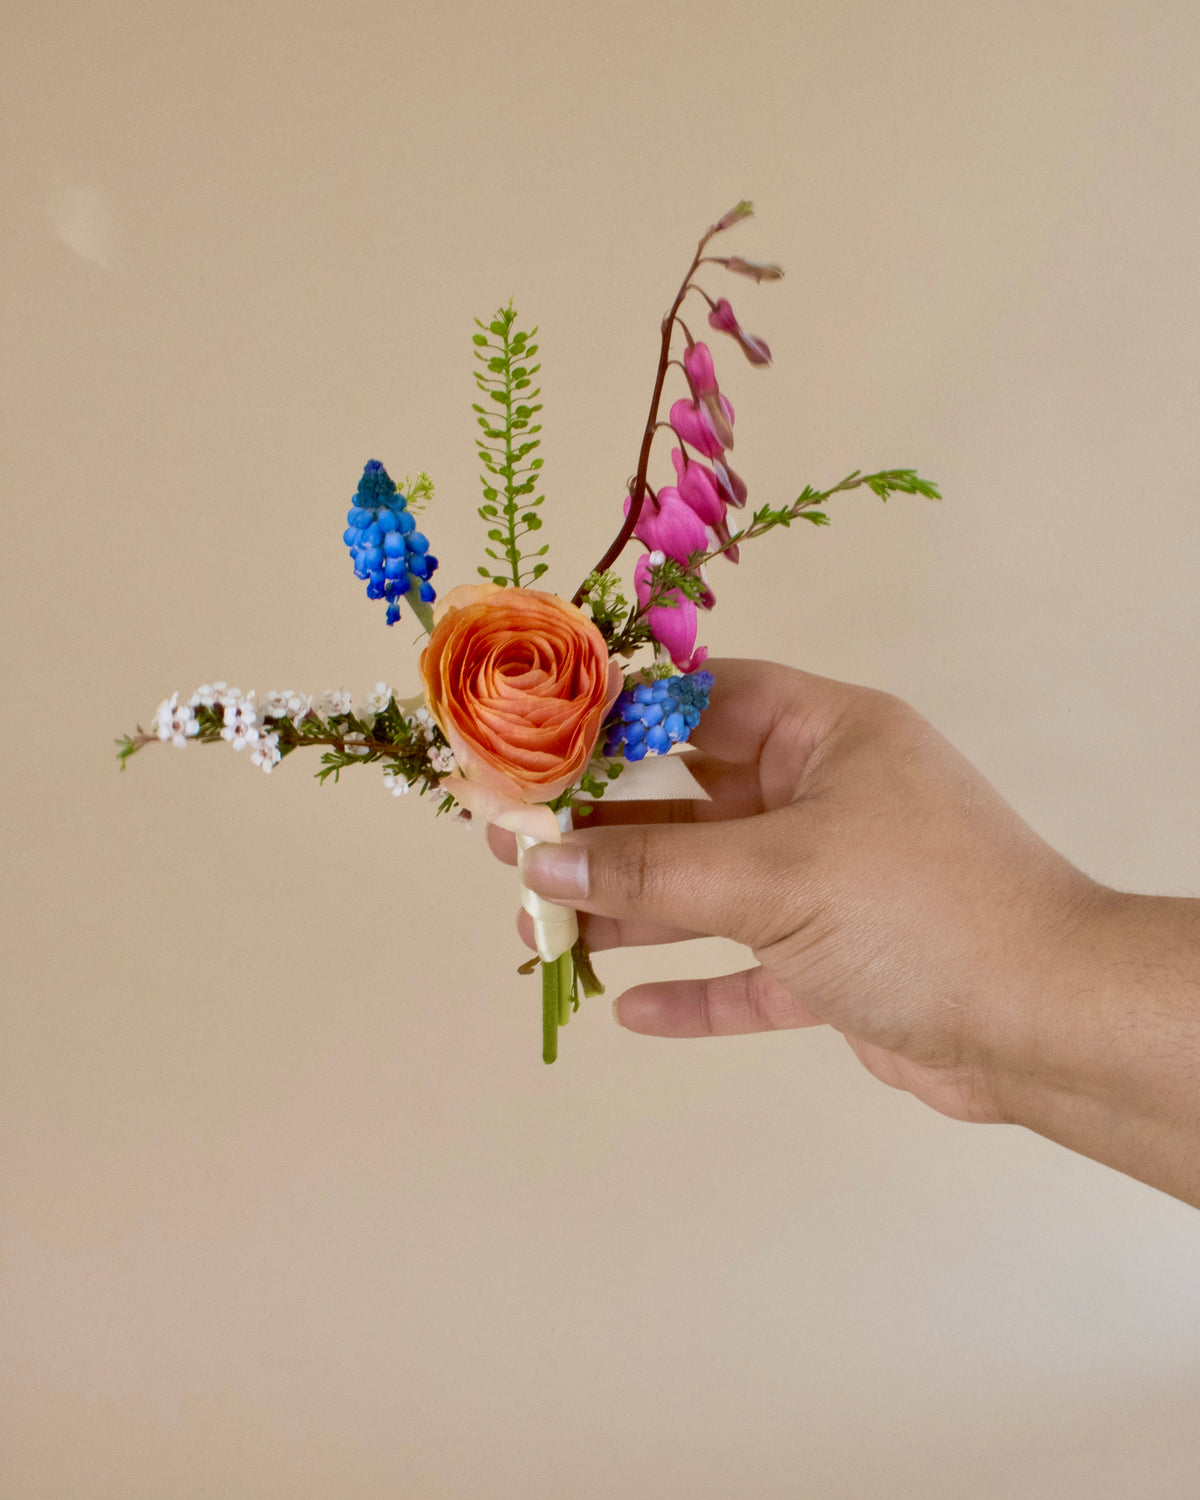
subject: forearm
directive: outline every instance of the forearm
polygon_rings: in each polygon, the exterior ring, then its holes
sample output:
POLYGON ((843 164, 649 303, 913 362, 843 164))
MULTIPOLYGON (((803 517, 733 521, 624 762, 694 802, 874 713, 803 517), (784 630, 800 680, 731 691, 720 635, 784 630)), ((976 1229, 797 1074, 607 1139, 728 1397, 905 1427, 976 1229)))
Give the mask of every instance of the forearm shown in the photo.
POLYGON ((1074 935, 1072 960, 1047 977, 1046 992, 1034 999, 1020 1045, 998 1070, 997 1089, 1007 1117, 1067 1147, 1142 1180, 1200 1208, 1200 900, 1130 895, 1104 890, 1074 935))

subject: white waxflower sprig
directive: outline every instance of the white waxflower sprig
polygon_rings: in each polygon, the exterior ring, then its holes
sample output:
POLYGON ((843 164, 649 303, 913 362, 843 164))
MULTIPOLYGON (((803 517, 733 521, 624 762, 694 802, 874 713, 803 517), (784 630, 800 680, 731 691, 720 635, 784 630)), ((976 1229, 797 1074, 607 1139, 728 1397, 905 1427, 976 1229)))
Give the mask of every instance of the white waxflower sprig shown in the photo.
POLYGON ((161 741, 182 749, 190 742, 227 744, 237 751, 250 749, 250 763, 268 775, 292 751, 302 746, 324 747, 317 779, 338 778, 345 766, 380 761, 385 767, 384 786, 394 794, 438 792, 438 780, 455 770, 455 758, 435 720, 419 699, 399 700, 390 685, 378 681, 356 709, 350 691, 329 688, 317 699, 290 689, 269 691, 262 698, 220 681, 203 684, 183 704, 177 691, 159 705, 149 732, 141 730, 118 741, 122 769, 129 756, 149 743, 161 741))

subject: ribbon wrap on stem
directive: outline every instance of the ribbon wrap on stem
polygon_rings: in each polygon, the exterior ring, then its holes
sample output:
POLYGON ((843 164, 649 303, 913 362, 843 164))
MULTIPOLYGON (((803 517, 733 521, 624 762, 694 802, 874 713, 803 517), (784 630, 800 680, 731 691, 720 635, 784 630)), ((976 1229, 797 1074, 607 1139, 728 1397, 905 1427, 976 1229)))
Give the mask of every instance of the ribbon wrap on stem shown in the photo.
MULTIPOLYGON (((711 800, 687 767, 687 753, 671 753, 624 766, 622 774, 607 788, 605 801, 711 800)), ((580 934, 575 911, 549 901, 528 889, 522 880, 521 899, 523 908, 533 919, 537 953, 544 962, 551 962, 573 948, 580 934)), ((520 869, 525 853, 543 839, 517 831, 516 835, 520 869)), ((571 808, 564 808, 556 814, 559 836, 573 827, 571 808)))
MULTIPOLYGON (((536 950, 543 963, 553 962, 573 948, 579 936, 578 920, 573 909, 554 904, 528 889, 521 880, 521 906, 532 917, 536 950)), ((519 855, 519 867, 527 850, 543 840, 519 832, 516 836, 519 855)), ((573 826, 571 808, 565 808, 556 813, 560 834, 573 826)))

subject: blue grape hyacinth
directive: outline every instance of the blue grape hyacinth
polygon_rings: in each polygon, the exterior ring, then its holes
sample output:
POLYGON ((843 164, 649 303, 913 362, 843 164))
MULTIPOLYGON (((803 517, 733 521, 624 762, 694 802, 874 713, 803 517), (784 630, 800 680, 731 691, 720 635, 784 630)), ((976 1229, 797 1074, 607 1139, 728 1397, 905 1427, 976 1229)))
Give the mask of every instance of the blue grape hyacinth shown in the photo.
POLYGON ((347 517, 348 526, 342 537, 350 552, 356 577, 366 581, 367 598, 387 600, 387 625, 394 625, 400 617, 399 600, 416 584, 421 602, 431 604, 437 596, 429 580, 439 563, 430 553, 428 539, 416 529, 415 517, 407 510, 407 502, 379 460, 369 460, 366 465, 347 517))
POLYGON ((607 721, 604 754, 611 757, 621 756, 628 761, 640 761, 649 753, 664 754, 675 744, 686 742, 707 706, 714 679, 712 672, 701 670, 689 674, 661 679, 649 684, 641 684, 623 691, 614 704, 607 721))

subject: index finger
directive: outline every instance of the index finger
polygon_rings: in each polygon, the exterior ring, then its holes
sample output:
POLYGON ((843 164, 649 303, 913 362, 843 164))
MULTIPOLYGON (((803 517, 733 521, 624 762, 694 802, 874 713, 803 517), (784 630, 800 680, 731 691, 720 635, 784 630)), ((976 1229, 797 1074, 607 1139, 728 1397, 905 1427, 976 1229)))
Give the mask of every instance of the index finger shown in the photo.
MULTIPOLYGON (((764 809, 757 766, 750 764, 732 765, 699 753, 687 753, 686 764, 710 799, 607 800, 603 799, 575 808, 575 828, 639 824, 727 821, 752 816, 764 809)), ((504 863, 515 866, 517 860, 516 836, 508 831, 489 824, 487 831, 487 840, 492 853, 504 863)))

